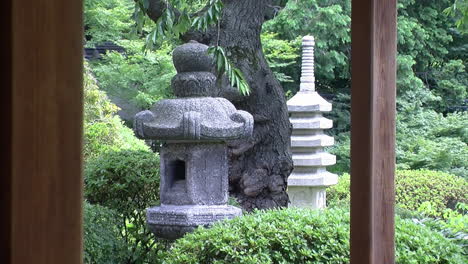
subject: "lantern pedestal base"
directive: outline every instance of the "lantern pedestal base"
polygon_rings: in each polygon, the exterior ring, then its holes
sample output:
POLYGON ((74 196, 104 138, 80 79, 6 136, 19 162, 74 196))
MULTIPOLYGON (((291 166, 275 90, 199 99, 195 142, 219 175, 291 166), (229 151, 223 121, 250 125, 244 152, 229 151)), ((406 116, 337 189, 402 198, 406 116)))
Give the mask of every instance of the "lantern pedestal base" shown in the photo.
POLYGON ((185 234, 194 230, 199 226, 208 226, 220 220, 229 219, 242 215, 242 210, 236 207, 227 205, 184 205, 180 206, 174 205, 162 205, 162 206, 147 208, 147 223, 151 231, 159 238, 163 238, 172 240, 180 238, 185 234))

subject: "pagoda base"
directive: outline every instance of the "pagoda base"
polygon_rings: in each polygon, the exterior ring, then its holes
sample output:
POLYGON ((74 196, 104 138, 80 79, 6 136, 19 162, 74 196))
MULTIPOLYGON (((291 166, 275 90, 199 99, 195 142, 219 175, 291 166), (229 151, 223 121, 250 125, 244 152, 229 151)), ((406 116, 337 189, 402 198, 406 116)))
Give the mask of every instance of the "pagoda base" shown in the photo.
POLYGON ((337 183, 338 179, 337 175, 327 172, 323 172, 319 174, 302 177, 293 172, 288 179, 288 187, 287 191, 290 201, 290 206, 295 207, 307 208, 314 209, 321 209, 326 207, 326 188, 337 183))
POLYGON ((315 209, 321 209, 326 207, 326 186, 317 187, 301 186, 289 186, 287 191, 289 196, 290 202, 290 207, 295 207, 315 209))

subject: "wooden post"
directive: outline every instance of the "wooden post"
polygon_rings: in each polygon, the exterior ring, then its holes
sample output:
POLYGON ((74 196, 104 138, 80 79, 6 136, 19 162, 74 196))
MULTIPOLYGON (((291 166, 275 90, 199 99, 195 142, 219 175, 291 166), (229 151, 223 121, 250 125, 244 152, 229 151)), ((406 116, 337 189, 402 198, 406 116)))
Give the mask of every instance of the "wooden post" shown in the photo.
POLYGON ((351 137, 351 264, 386 264, 395 262, 394 245, 394 181, 395 159, 395 112, 396 82, 396 0, 352 0, 352 48, 351 137))
POLYGON ((2 156, 6 156, 1 163, 1 181, 0 190, 3 222, 1 228, 2 256, 1 263, 70 264, 82 263, 82 179, 81 175, 82 113, 82 1, 44 0, 4 0, 0 11, 2 20, 2 42, 8 46, 0 51, 2 68, 8 70, 2 73, 2 84, 0 100, 1 109, 0 118, 2 134, 1 145, 2 156))

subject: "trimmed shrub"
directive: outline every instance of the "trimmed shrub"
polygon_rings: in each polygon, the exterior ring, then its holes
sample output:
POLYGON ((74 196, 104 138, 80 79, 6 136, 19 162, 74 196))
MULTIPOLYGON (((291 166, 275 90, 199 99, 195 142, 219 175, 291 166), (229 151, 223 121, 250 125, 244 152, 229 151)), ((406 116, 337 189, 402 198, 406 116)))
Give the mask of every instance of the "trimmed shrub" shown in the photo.
POLYGON ((230 220, 217 223, 210 229, 200 228, 195 231, 176 241, 171 250, 166 253, 165 263, 282 263, 304 263, 308 261, 316 261, 313 263, 349 263, 348 241, 349 231, 349 221, 348 214, 343 211, 333 210, 318 212, 296 209, 280 210, 259 211, 230 220))
POLYGON ((111 102, 104 91, 99 90, 96 79, 94 77, 88 63, 84 60, 84 72, 83 76, 84 94, 84 124, 91 123, 105 120, 110 119, 116 114, 119 109, 116 105, 111 102))
POLYGON ((468 259, 464 254, 462 248, 453 241, 445 237, 441 233, 432 230, 428 227, 422 224, 418 224, 409 219, 399 219, 397 216, 395 228, 396 238, 396 262, 399 264, 421 264, 425 263, 430 264, 460 264, 467 263, 468 259))
POLYGON ((117 215, 117 225, 123 240, 126 241, 127 249, 127 257, 125 263, 147 263, 147 260, 152 258, 151 255, 158 252, 161 246, 155 241, 151 232, 146 228, 145 208, 159 204, 159 159, 158 155, 149 151, 135 150, 121 150, 119 151, 109 151, 97 157, 89 159, 85 168, 85 198, 91 203, 105 206, 115 211, 117 215))
MULTIPOLYGON (((468 201, 468 194, 466 191, 468 188, 468 181, 462 178, 447 173, 427 170, 397 170, 395 175, 396 203, 399 207, 410 210, 419 211, 429 216, 443 216, 444 211, 448 208, 453 210, 458 202, 465 203, 468 201)), ((331 206, 341 203, 348 203, 350 198, 350 174, 345 174, 340 177, 337 185, 330 187, 327 191, 327 200, 331 206)))
MULTIPOLYGON (((169 251, 161 254, 164 263, 250 263, 254 264, 265 263, 349 263, 349 212, 342 209, 331 209, 320 211, 292 208, 288 209, 260 211, 230 220, 217 223, 208 229, 200 227, 193 233, 188 234, 174 243, 169 251)), ((422 225, 415 224, 411 221, 397 219, 397 262, 401 264, 412 263, 424 264, 451 263, 464 263, 461 248, 439 234, 422 225)))
POLYGON ((121 150, 146 151, 150 150, 143 140, 136 138, 133 131, 124 125, 122 121, 118 116, 115 116, 106 120, 92 123, 86 123, 84 126, 84 149, 83 149, 85 160, 86 162, 91 158, 95 158, 100 155, 107 152, 116 152, 121 150))
POLYGON ((344 132, 346 133, 341 133, 337 135, 335 139, 337 143, 333 146, 326 149, 332 154, 336 155, 336 164, 329 167, 329 171, 338 175, 346 173, 350 171, 350 132, 344 132))
POLYGON ((137 210, 143 210, 148 206, 156 204, 159 198, 159 158, 157 154, 148 151, 134 150, 124 150, 120 151, 108 152, 100 156, 89 161, 85 169, 85 197, 92 203, 96 203, 113 209, 120 213, 131 213, 137 210))
POLYGON ((84 204, 84 263, 89 264, 103 264, 122 263, 125 252, 125 245, 121 238, 120 233, 117 227, 117 214, 112 210, 102 206, 90 204, 86 202, 84 204))
POLYGON ((96 81, 88 65, 85 61, 84 66, 85 71, 84 74, 84 149, 83 149, 85 161, 92 157, 96 157, 105 152, 112 151, 117 151, 122 149, 145 150, 150 149, 143 140, 140 140, 135 137, 133 131, 125 126, 120 118, 115 114, 119 109, 116 105, 111 102, 104 91, 100 91, 96 81))

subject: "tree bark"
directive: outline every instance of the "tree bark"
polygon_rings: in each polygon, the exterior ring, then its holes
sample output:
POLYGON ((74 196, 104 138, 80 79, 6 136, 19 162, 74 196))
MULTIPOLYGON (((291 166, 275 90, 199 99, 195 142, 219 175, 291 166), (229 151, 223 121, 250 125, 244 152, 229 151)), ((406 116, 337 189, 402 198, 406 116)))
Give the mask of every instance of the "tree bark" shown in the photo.
POLYGON ((292 170, 293 164, 290 149, 291 126, 289 119, 284 92, 267 63, 263 53, 260 38, 262 25, 266 19, 271 18, 271 8, 278 9, 278 1, 283 3, 287 1, 257 0, 223 0, 224 5, 222 18, 218 26, 213 27, 204 33, 198 32, 192 32, 183 36, 184 40, 192 39, 208 45, 220 45, 225 49, 229 58, 244 74, 249 84, 251 92, 249 96, 241 96, 236 88, 230 87, 227 81, 223 81, 217 95, 229 99, 236 107, 252 114, 254 118, 254 129, 253 136, 248 140, 229 142, 230 156, 230 168, 229 173, 230 191, 245 209, 283 207, 287 206, 289 198, 286 192, 287 184, 287 178, 292 170))

